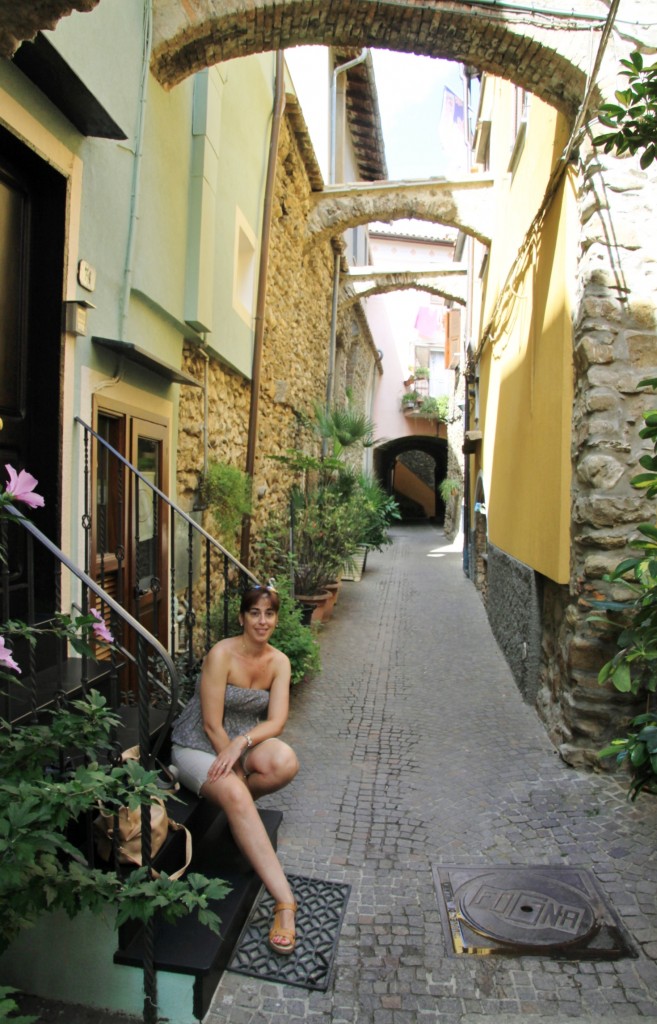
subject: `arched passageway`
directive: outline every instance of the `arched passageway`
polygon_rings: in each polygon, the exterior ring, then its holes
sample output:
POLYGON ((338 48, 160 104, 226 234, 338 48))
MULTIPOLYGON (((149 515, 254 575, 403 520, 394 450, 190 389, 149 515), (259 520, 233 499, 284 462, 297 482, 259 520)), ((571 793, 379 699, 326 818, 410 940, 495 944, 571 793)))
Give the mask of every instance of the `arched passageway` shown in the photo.
POLYGON ((409 521, 421 519, 428 519, 443 523, 445 507, 439 491, 440 482, 445 478, 447 470, 447 440, 438 437, 416 435, 402 437, 381 444, 374 450, 374 470, 379 481, 398 501, 402 515, 402 520, 409 521))

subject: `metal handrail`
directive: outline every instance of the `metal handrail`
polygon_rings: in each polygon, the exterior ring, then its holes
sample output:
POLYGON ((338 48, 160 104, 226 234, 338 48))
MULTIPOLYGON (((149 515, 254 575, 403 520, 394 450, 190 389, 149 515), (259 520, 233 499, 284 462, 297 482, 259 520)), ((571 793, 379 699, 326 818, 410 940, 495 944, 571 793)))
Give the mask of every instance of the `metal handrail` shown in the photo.
MULTIPOLYGON (((158 654, 164 665, 171 681, 170 700, 164 727, 160 735, 165 735, 172 723, 174 715, 177 709, 180 686, 179 675, 173 660, 164 646, 135 618, 84 571, 77 566, 69 557, 14 506, 9 504, 5 506, 15 520, 42 545, 81 582, 105 604, 149 646, 158 654)), ((149 749, 143 749, 143 742, 140 736, 140 757, 143 764, 147 765, 150 754, 149 749)))
POLYGON ((147 478, 127 459, 78 416, 73 419, 80 425, 111 453, 144 484, 147 486, 191 527, 235 566, 239 571, 243 573, 256 584, 260 581, 233 555, 226 549, 209 533, 187 513, 147 478))

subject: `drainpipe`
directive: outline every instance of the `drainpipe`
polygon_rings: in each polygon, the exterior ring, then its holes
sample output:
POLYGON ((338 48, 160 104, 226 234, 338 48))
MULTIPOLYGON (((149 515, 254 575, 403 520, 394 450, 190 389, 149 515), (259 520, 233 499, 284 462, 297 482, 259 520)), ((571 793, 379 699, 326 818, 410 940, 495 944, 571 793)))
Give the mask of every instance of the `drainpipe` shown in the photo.
MULTIPOLYGON (((252 478, 254 471, 259 404, 259 396, 264 330, 264 325, 269 259, 271 224, 280 128, 285 106, 284 61, 283 50, 276 52, 275 90, 263 211, 255 321, 251 392, 245 472, 252 478)), ((243 521, 240 561, 248 569, 249 559, 251 516, 247 514, 243 521)))
MULTIPOLYGON (((329 412, 333 398, 333 391, 337 334, 338 305, 340 282, 340 260, 341 256, 339 248, 334 242, 334 258, 332 304, 329 344, 328 366, 326 396, 326 411, 329 412)), ((332 74, 330 105, 330 161, 329 178, 330 184, 335 184, 336 178, 337 154, 337 80, 339 75, 364 62, 368 58, 369 50, 365 48, 361 52, 358 57, 335 67, 332 74)), ((326 454, 327 441, 323 441, 323 453, 326 454)))
MULTIPOLYGON (((470 388, 475 368, 468 365, 468 348, 471 342, 474 294, 474 240, 471 235, 467 240, 467 298, 465 314, 464 351, 461 355, 465 371, 464 438, 465 446, 467 449, 467 433, 470 428, 470 388)), ((463 539, 462 561, 464 574, 469 577, 470 573, 470 528, 471 506, 471 455, 466 451, 464 455, 463 539)), ((471 172, 472 162, 472 141, 470 133, 470 101, 471 75, 467 67, 463 65, 464 115, 464 142, 466 150, 467 172, 471 172)))
POLYGON ((138 117, 133 165, 130 213, 119 315, 119 339, 124 340, 131 292, 136 229, 139 216, 139 209, 141 185, 141 170, 148 83, 152 45, 153 23, 152 0, 146 0, 144 8, 144 35, 138 117))
POLYGON ((338 245, 334 243, 334 259, 333 282, 329 349, 328 368, 326 392, 326 411, 329 413, 333 398, 333 388, 335 365, 337 330, 338 304, 340 283, 340 262, 341 256, 338 245))
MULTIPOLYGON (((204 360, 203 409, 203 478, 207 477, 209 461, 209 398, 208 394, 209 378, 209 356, 205 348, 198 348, 204 360)), ((206 346, 206 336, 204 332, 203 337, 203 346, 206 346)))
POLYGON ((369 49, 363 49, 359 56, 341 65, 337 66, 333 69, 331 91, 330 128, 330 183, 335 185, 336 177, 337 151, 337 81, 338 75, 347 71, 365 61, 369 53, 369 49))

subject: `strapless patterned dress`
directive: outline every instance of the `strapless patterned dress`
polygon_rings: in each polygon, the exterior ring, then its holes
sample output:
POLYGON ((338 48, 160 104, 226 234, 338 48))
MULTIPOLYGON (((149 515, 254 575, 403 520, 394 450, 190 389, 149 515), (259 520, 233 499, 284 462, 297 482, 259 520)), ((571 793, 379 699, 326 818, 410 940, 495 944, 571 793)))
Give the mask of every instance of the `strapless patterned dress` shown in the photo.
MULTIPOLYGON (((243 688, 227 683, 225 695, 223 724, 229 738, 249 732, 259 722, 267 718, 270 694, 267 690, 243 688)), ((199 683, 197 683, 195 693, 174 724, 172 732, 172 743, 178 746, 192 748, 205 751, 214 755, 215 751, 203 727, 199 683)))

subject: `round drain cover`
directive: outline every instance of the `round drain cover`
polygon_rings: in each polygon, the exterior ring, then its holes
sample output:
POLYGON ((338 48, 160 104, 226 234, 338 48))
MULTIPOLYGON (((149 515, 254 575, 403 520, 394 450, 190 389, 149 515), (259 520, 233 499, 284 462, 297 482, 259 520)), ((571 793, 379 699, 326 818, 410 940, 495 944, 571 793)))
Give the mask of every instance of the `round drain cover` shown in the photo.
POLYGON ((469 879, 456 890, 454 896, 462 917, 475 932, 504 944, 540 947, 564 946, 583 941, 597 929, 596 915, 585 894, 572 886, 550 876, 548 867, 544 875, 535 871, 501 872, 487 872, 469 879))

